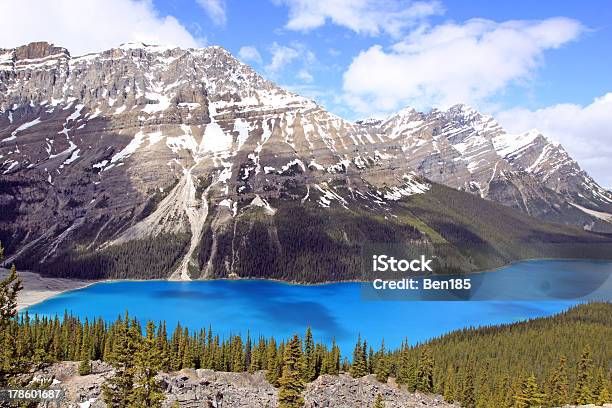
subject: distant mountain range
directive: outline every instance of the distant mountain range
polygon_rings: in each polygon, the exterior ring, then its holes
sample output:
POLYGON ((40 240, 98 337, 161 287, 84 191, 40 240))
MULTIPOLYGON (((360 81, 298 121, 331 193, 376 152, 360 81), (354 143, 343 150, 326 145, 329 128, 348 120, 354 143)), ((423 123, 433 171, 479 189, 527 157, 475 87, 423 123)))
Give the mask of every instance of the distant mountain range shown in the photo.
POLYGON ((409 107, 383 120, 346 121, 308 99, 281 89, 221 48, 183 49, 129 43, 100 53, 72 57, 67 49, 40 42, 0 51, 0 235, 10 262, 51 275, 92 278, 117 277, 192 279, 222 277, 267 277, 298 281, 358 280, 361 266, 360 252, 364 242, 401 243, 437 251, 439 272, 470 271, 498 266, 515 259, 546 256, 611 257, 612 193, 598 185, 563 148, 535 130, 517 135, 506 133, 494 119, 463 105, 422 114, 409 107))

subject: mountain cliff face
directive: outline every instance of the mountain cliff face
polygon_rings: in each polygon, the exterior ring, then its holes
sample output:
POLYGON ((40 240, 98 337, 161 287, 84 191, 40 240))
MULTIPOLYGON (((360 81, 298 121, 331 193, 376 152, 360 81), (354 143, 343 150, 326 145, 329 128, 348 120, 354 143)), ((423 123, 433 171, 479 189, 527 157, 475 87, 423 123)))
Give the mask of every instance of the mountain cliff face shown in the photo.
POLYGON ((422 114, 408 108, 384 120, 350 123, 326 111, 314 102, 277 87, 219 47, 184 49, 132 44, 95 54, 74 57, 65 49, 43 42, 0 51, 0 235, 11 261, 53 275, 95 277, 167 277, 183 279, 235 276, 260 276, 307 281, 356 278, 362 241, 444 244, 461 271, 491 266, 478 261, 465 246, 466 235, 491 254, 492 266, 522 256, 544 255, 506 246, 490 250, 491 235, 468 224, 466 202, 493 219, 513 219, 516 231, 525 226, 523 238, 546 235, 551 242, 574 240, 599 242, 608 238, 580 230, 611 231, 612 195, 594 182, 563 149, 536 132, 508 136, 494 120, 464 106, 422 114), (537 221, 476 197, 497 202, 543 221, 552 221, 580 228, 556 226, 537 221), (443 208, 435 218, 422 204, 443 208), (474 194, 456 193, 440 185, 474 194))
POLYGON ((576 225, 589 229, 610 231, 610 214, 612 210, 612 195, 588 176, 560 145, 551 142, 536 130, 517 135, 507 134, 492 117, 483 115, 464 105, 457 105, 444 112, 435 110, 427 114, 419 113, 411 109, 406 109, 385 120, 370 126, 373 133, 381 133, 401 144, 403 159, 420 174, 431 180, 487 198, 544 220, 576 225))

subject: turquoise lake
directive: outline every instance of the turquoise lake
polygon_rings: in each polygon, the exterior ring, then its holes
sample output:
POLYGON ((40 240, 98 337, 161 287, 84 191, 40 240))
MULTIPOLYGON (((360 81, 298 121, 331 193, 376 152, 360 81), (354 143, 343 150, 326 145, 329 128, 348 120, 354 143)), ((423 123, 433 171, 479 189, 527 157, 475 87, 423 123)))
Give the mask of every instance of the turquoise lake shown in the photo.
POLYGON ((86 288, 64 293, 28 308, 28 313, 48 316, 63 315, 64 311, 83 318, 101 317, 110 322, 126 311, 140 320, 166 321, 170 333, 178 322, 192 329, 211 328, 222 336, 239 333, 287 338, 295 333, 303 333, 310 325, 317 340, 327 342, 335 338, 345 355, 350 355, 359 334, 375 346, 384 338, 386 344, 392 347, 399 346, 406 337, 413 344, 465 327, 508 323, 555 314, 581 302, 592 299, 612 301, 612 262, 552 260, 520 262, 492 272, 470 275, 476 286, 473 298, 486 300, 461 300, 443 301, 421 300, 366 300, 367 284, 355 283, 341 283, 307 286, 257 280, 233 280, 180 282, 158 281, 123 281, 94 284, 86 288))

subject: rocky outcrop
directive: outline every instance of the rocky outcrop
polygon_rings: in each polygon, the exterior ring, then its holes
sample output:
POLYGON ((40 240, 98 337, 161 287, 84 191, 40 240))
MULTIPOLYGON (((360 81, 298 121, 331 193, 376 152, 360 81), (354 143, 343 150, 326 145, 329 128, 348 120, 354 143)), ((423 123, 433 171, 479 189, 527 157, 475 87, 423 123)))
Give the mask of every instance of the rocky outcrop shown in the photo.
POLYGON ((219 408, 226 407, 247 408, 252 407, 271 408, 277 406, 277 390, 266 381, 264 372, 258 372, 254 374, 215 372, 211 370, 193 370, 185 369, 178 373, 160 375, 161 381, 167 397, 163 406, 170 407, 178 401, 180 407, 211 407, 219 408))
POLYGON ((305 394, 305 408, 350 408, 373 407, 378 394, 382 397, 387 408, 439 407, 458 407, 458 405, 446 403, 441 396, 416 393, 409 393, 397 387, 391 380, 389 384, 382 384, 372 375, 357 379, 345 374, 337 376, 324 375, 308 385, 305 394))
MULTIPOLYGON (((277 408, 278 390, 267 382, 263 371, 252 374, 246 373, 232 373, 203 370, 185 369, 175 373, 161 373, 158 377, 166 396, 162 406, 166 408, 172 407, 177 401, 181 408, 277 408)), ((364 408, 372 407, 377 396, 382 395, 387 408, 438 407, 458 407, 444 402, 440 396, 406 392, 392 383, 382 384, 371 375, 356 380, 344 373, 338 376, 324 375, 308 385, 304 393, 305 408, 364 408)), ((112 370, 107 364, 93 361, 92 366, 92 374, 84 376, 78 375, 78 362, 57 363, 34 374, 37 380, 47 379, 54 382, 53 387, 63 388, 66 396, 62 406, 72 408, 106 408, 101 396, 101 387, 104 381, 113 374, 112 370)))

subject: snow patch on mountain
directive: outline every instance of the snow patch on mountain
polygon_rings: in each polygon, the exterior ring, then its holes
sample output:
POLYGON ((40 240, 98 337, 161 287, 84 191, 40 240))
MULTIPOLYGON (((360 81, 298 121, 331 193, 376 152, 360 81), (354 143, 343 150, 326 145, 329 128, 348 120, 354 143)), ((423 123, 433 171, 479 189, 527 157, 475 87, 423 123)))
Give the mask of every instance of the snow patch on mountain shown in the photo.
POLYGON ((580 210, 592 216, 605 221, 607 222, 611 222, 612 224, 612 214, 600 211, 598 211, 586 208, 575 203, 570 203, 571 205, 580 210))
POLYGON ((16 128, 11 134, 11 136, 2 140, 1 142, 5 142, 10 141, 15 139, 18 133, 29 128, 34 126, 42 122, 40 117, 25 123, 16 128))
POLYGON ((518 135, 508 134, 502 134, 492 139, 495 149, 501 157, 515 156, 532 144, 541 134, 536 128, 527 132, 518 135))

